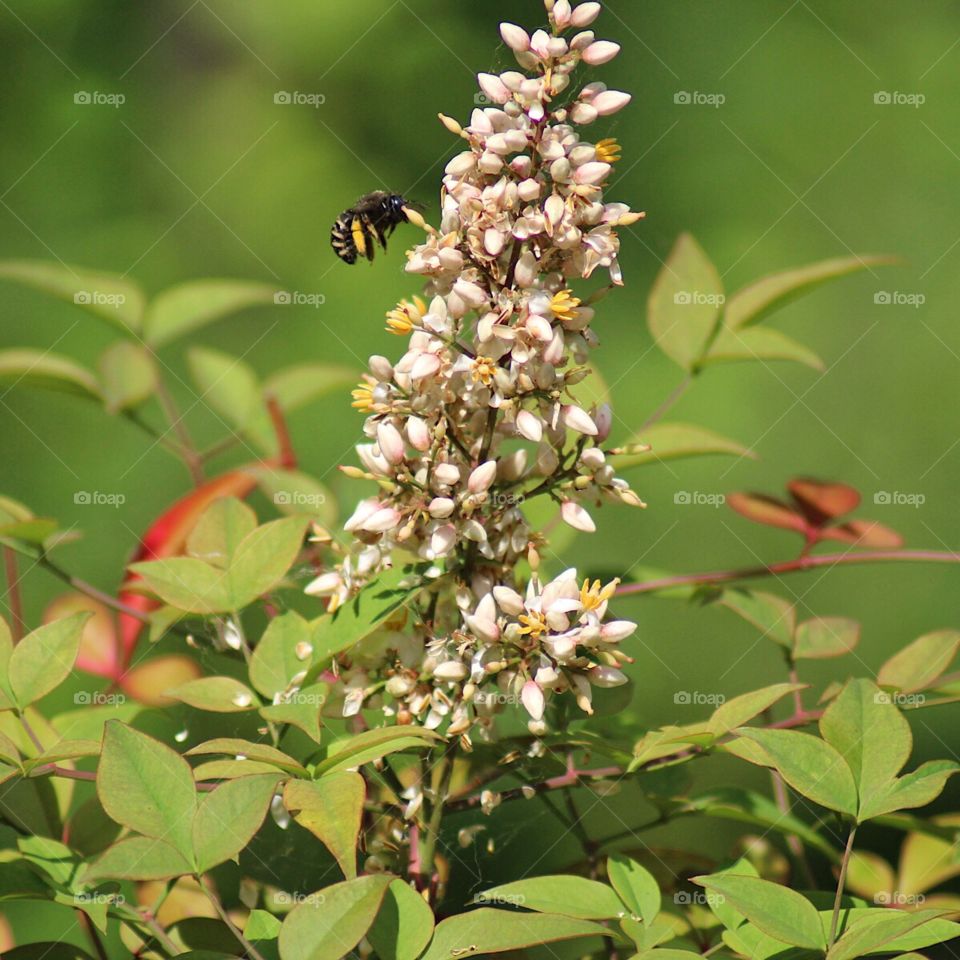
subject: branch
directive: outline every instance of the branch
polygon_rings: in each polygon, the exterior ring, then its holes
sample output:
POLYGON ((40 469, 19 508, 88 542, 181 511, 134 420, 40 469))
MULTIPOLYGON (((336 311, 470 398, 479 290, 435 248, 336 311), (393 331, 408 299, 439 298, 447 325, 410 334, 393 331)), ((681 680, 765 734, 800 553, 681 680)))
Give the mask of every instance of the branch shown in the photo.
POLYGON ((615 592, 619 595, 651 593, 679 587, 720 583, 799 572, 825 567, 844 565, 895 562, 942 563, 960 563, 960 552, 922 550, 877 550, 868 552, 853 552, 800 557, 796 559, 767 565, 690 574, 681 574, 637 583, 621 585, 615 592))

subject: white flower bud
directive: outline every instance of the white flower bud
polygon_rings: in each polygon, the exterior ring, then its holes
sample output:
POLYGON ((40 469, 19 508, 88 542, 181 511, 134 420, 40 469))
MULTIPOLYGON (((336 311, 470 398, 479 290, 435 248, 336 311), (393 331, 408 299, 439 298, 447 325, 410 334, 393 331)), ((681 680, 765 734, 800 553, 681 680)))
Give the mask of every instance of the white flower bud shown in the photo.
POLYGON ((505 238, 502 232, 495 228, 488 228, 484 233, 484 248, 490 256, 497 257, 501 253, 505 245, 505 238))
POLYGON ((477 467, 472 471, 468 480, 468 489, 470 493, 477 494, 488 490, 496 478, 497 468, 497 460, 489 460, 477 467))
POLYGON ((545 709, 545 698, 542 690, 538 684, 529 679, 524 685, 521 692, 521 702, 527 711, 534 720, 538 721, 542 719, 545 709))
POLYGON ((543 424, 540 418, 534 415, 531 411, 523 410, 517 414, 516 421, 517 431, 526 439, 537 443, 541 440, 543 432, 543 424))
POLYGON ((561 517, 568 525, 582 532, 593 533, 596 529, 594 522, 587 511, 583 507, 571 500, 566 500, 561 507, 561 517))
POLYGON ((502 104, 507 102, 511 97, 510 91, 501 79, 495 75, 484 73, 478 74, 478 82, 481 89, 486 96, 495 103, 502 104))
POLYGON ((550 323, 544 317, 533 314, 530 314, 527 319, 525 325, 528 332, 537 340, 547 343, 551 341, 553 337, 553 329, 550 323))
POLYGON ((332 571, 322 574, 309 583, 304 590, 305 593, 312 596, 328 596, 334 594, 342 587, 343 583, 341 575, 337 572, 332 571))
POLYGON ((498 585, 493 588, 493 595, 497 604, 504 613, 510 616, 517 616, 525 611, 525 606, 522 598, 519 593, 507 586, 503 585, 498 585))
POLYGON ((575 170, 573 179, 578 184, 596 185, 602 183, 610 174, 612 167, 609 163, 594 161, 582 165, 575 170))
POLYGON ((574 405, 565 405, 561 411, 564 424, 569 428, 577 432, 590 436, 596 436, 598 432, 598 428, 592 418, 581 407, 574 405))
POLYGON ((360 528, 363 522, 375 513, 380 507, 379 502, 375 499, 367 499, 359 503, 350 518, 345 522, 344 527, 345 531, 351 532, 360 528))
POLYGON ((435 519, 445 519, 452 515, 455 508, 455 503, 452 499, 443 497, 437 497, 432 500, 428 507, 428 513, 435 519))
POLYGON ((603 625, 601 629, 601 639, 610 643, 616 643, 632 635, 637 630, 637 624, 631 621, 622 620, 620 621, 611 621, 603 625))
POLYGON ((596 121, 599 115, 596 108, 589 104, 581 102, 576 102, 572 107, 570 111, 569 117, 572 123, 580 125, 588 125, 596 121))
POLYGON ((616 668, 603 665, 597 665, 589 672, 589 679, 592 684, 596 686, 606 688, 617 687, 627 683, 628 678, 623 672, 616 668))
POLYGON ((429 428, 425 421, 419 417, 411 416, 406 420, 406 431, 407 437, 411 445, 420 452, 426 452, 431 447, 431 436, 429 428))
POLYGON ((430 543, 430 550, 435 558, 440 558, 448 554, 454 548, 457 539, 456 528, 451 524, 447 524, 435 530, 431 536, 430 543))
POLYGON ((400 523, 401 515, 397 509, 387 507, 377 510, 360 525, 360 529, 370 532, 385 532, 395 527, 400 523))
POLYGON ((471 519, 464 523, 461 530, 462 534, 465 538, 474 542, 483 543, 487 541, 487 534, 485 528, 477 520, 471 519))
POLYGON ((558 27, 565 28, 570 25, 572 16, 571 3, 567 0, 556 0, 553 10, 553 18, 558 27))
POLYGON ((439 483, 446 485, 453 485, 459 482, 461 474, 459 469, 456 465, 449 463, 440 463, 435 467, 434 476, 439 483))
POLYGON ((611 405, 605 402, 599 408, 594 418, 597 428, 597 442, 601 443, 606 441, 612 428, 613 417, 611 405))
POLYGON ((430 353, 421 353, 416 358, 410 371, 410 376, 413 381, 424 379, 434 375, 440 370, 442 364, 440 359, 437 355, 430 353))
POLYGON ((469 668, 462 661, 450 660, 440 664, 434 669, 433 673, 436 678, 444 680, 458 681, 465 679, 469 674, 469 668))
POLYGON ((382 421, 377 428, 377 442, 381 453, 390 464, 397 465, 403 461, 405 456, 405 445, 401 434, 393 424, 387 421, 382 421))
POLYGON ((592 66, 598 66, 606 63, 614 59, 620 51, 620 45, 614 42, 602 40, 593 43, 582 52, 582 58, 584 62, 592 66))
POLYGON ((518 26, 508 22, 500 23, 500 33, 503 40, 510 48, 516 52, 523 52, 529 49, 530 43, 530 37, 525 30, 518 26))
POLYGON ((389 382, 393 376, 393 368, 388 359, 379 355, 372 355, 369 359, 369 368, 372 375, 380 382, 389 382))
POLYGON ((535 179, 528 178, 518 185, 518 196, 525 202, 531 202, 539 198, 543 186, 535 179))
POLYGON ((413 691, 416 684, 411 678, 398 675, 389 678, 385 686, 387 693, 396 698, 403 698, 413 691))
POLYGON ((570 20, 571 27, 582 28, 588 26, 596 20, 601 11, 601 4, 598 2, 586 2, 580 4, 573 9, 570 20))
POLYGON ((607 116, 616 113, 628 105, 632 99, 631 95, 620 91, 608 90, 599 94, 593 98, 590 105, 597 111, 600 116, 607 116))

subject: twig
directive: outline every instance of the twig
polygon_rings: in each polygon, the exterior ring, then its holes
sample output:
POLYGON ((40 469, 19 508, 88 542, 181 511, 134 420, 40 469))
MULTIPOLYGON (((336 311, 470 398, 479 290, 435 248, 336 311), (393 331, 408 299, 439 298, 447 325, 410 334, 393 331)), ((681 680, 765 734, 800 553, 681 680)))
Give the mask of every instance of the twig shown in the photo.
POLYGON ((692 384, 693 378, 691 374, 687 374, 684 378, 658 407, 654 411, 640 427, 638 432, 642 433, 661 420, 683 396, 692 384))
POLYGON ((836 893, 832 914, 830 932, 828 942, 828 951, 832 948, 836 940, 840 909, 846 880, 847 871, 853 848, 854 841, 858 825, 854 823, 851 827, 841 863, 840 868, 836 893))
POLYGON ((80 925, 84 930, 99 960, 108 960, 108 955, 98 931, 87 914, 83 910, 76 908, 76 913, 80 922, 80 925))
POLYGON ((245 937, 242 932, 234 923, 220 901, 217 895, 205 880, 203 876, 199 874, 195 877, 223 922, 230 930, 252 960, 266 960, 263 956, 245 937))
MULTIPOLYGON (((163 380, 158 373, 155 383, 155 393, 158 401, 172 429, 178 438, 181 456, 191 476, 194 486, 199 487, 204 483, 204 474, 201 458, 194 445, 189 432, 178 409, 174 399, 163 380)), ((151 350, 151 356, 156 364, 156 355, 151 350)))
POLYGON ((25 632, 25 623, 23 617, 22 599, 20 594, 18 565, 15 551, 8 547, 3 548, 8 601, 12 620, 12 636, 14 644, 18 642, 25 632))
POLYGON ((114 610, 132 617, 144 623, 150 623, 150 617, 142 611, 128 605, 80 578, 75 576, 64 570, 44 555, 37 561, 38 565, 78 591, 100 602, 114 610))
POLYGON ((823 567, 843 565, 896 562, 943 563, 960 563, 960 552, 922 550, 877 550, 868 552, 855 552, 807 556, 768 565, 670 576, 642 582, 622 585, 615 591, 619 595, 651 593, 686 586, 720 583, 805 571, 823 567))

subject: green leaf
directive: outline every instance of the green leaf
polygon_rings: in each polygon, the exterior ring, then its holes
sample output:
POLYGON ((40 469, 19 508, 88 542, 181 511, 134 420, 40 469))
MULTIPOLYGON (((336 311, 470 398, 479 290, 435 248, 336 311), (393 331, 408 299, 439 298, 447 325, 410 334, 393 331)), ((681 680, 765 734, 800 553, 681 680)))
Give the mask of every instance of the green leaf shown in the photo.
POLYGON ((208 761, 197 765, 193 770, 194 779, 198 782, 208 782, 218 780, 231 780, 258 775, 278 774, 278 769, 274 764, 247 759, 242 760, 232 759, 221 759, 208 761))
POLYGON ((257 691, 269 701, 290 687, 292 679, 306 669, 310 662, 313 650, 313 627, 296 611, 290 611, 272 619, 254 650, 250 661, 250 680, 257 691))
POLYGON ((866 820, 899 810, 924 806, 938 797, 943 790, 947 780, 953 775, 960 771, 960 765, 950 760, 936 760, 926 762, 914 771, 888 783, 867 797, 862 804, 860 818, 866 820))
POLYGON ((223 783, 205 796, 197 808, 192 829, 196 865, 199 873, 205 873, 217 865, 235 857, 248 845, 261 826, 270 806, 279 778, 278 773, 241 778, 223 783))
POLYGON ((356 854, 366 792, 364 778, 355 772, 343 772, 324 777, 314 782, 293 779, 286 784, 283 796, 284 805, 298 823, 317 837, 336 859, 344 875, 348 880, 356 877, 356 854))
POLYGON ((101 354, 98 363, 104 401, 107 411, 113 413, 139 406, 154 394, 157 382, 156 366, 148 351, 139 344, 126 340, 120 340, 111 345, 101 354))
POLYGON ((188 361, 192 377, 200 392, 200 399, 223 417, 226 422, 242 433, 249 425, 266 414, 258 378, 250 365, 238 358, 206 348, 194 348, 188 352, 188 361))
POLYGON ((9 685, 9 663, 14 648, 10 629, 5 619, 0 615, 0 711, 12 709, 14 705, 13 695, 9 685))
POLYGON ((946 911, 934 910, 903 911, 899 910, 879 910, 867 914, 850 925, 843 935, 827 953, 827 960, 855 960, 876 951, 902 936, 936 919, 940 919, 946 911))
POLYGON ((4 953, 5 960, 93 960, 90 954, 75 945, 58 941, 52 942, 37 942, 12 948, 4 953))
POLYGON ((228 566, 242 540, 257 528, 257 516, 247 504, 235 497, 227 497, 215 501, 203 512, 187 539, 187 551, 192 557, 222 569, 228 566))
POLYGON ((395 611, 402 605, 411 602, 420 590, 403 585, 411 578, 409 572, 398 566, 379 574, 355 597, 343 604, 332 616, 326 615, 315 621, 314 662, 319 665, 341 652, 348 649, 372 633, 395 611))
POLYGON ((264 380, 263 389, 264 395, 273 397, 286 414, 325 395, 338 391, 345 391, 353 387, 359 378, 357 371, 351 368, 320 363, 306 363, 280 369, 264 380))
POLYGON ((809 734, 791 730, 741 728, 736 732, 762 749, 763 759, 759 761, 748 757, 743 758, 775 767, 787 782, 798 792, 822 806, 853 816, 857 813, 857 789, 853 776, 843 757, 832 745, 809 734))
POLYGON ((367 932, 375 918, 392 878, 388 875, 370 875, 335 884, 312 895, 293 909, 283 922, 279 936, 279 947, 282 960, 338 960, 350 952, 367 932))
POLYGON ((880 256, 857 257, 828 259, 806 266, 768 275, 736 292, 727 301, 725 312, 725 323, 733 330, 758 322, 771 313, 780 309, 792 300, 809 292, 824 282, 875 266, 891 264, 896 261, 880 256))
POLYGON ((50 763, 57 763, 65 760, 96 756, 100 755, 101 745, 99 741, 88 739, 78 739, 76 740, 62 740, 29 760, 27 766, 28 770, 50 763))
POLYGON ((837 617, 821 617, 808 620, 800 624, 797 629, 793 647, 793 659, 822 659, 842 656, 853 651, 859 642, 861 629, 858 622, 847 618, 837 617))
POLYGON ((281 921, 266 910, 258 909, 252 909, 248 915, 243 931, 244 937, 256 947, 266 956, 278 957, 276 943, 281 927, 281 921))
POLYGON ((18 385, 31 386, 82 396, 99 402, 102 396, 99 384, 91 372, 71 360, 49 352, 22 348, 0 350, 0 380, 12 385, 8 389, 18 385))
POLYGON ((615 462, 619 471, 633 467, 660 463, 671 460, 712 455, 728 455, 757 459, 752 451, 735 441, 700 426, 681 422, 662 422, 653 425, 627 441, 623 446, 645 444, 651 447, 649 451, 616 455, 615 462))
POLYGON ((17 846, 25 860, 47 876, 54 884, 71 889, 78 865, 79 859, 66 845, 50 837, 18 837, 17 846))
POLYGON ((79 650, 84 625, 90 616, 90 612, 82 612, 45 625, 26 635, 13 650, 8 663, 8 680, 13 697, 21 709, 36 701, 59 686, 72 672, 79 650))
POLYGON ((266 719, 276 723, 289 723, 301 730, 317 743, 321 743, 321 710, 329 695, 329 687, 326 683, 310 685, 289 694, 278 703, 260 707, 260 715, 266 719))
POLYGON ((791 361, 800 363, 819 371, 824 370, 824 363, 818 355, 802 344, 778 330, 766 327, 752 327, 738 330, 723 324, 704 361, 705 364, 751 361, 791 361))
POLYGON ((326 758, 316 766, 314 773, 318 777, 343 769, 355 767, 395 752, 432 745, 442 738, 435 732, 422 727, 404 726, 395 726, 370 729, 351 737, 331 744, 326 758))
POLYGON ((390 882, 377 917, 367 934, 368 939, 374 948, 379 960, 417 960, 429 943, 433 934, 435 921, 432 910, 415 890, 402 880, 397 879, 390 882))
POLYGON ((19 260, 0 261, 0 277, 31 287, 78 306, 101 319, 105 319, 125 331, 139 331, 144 302, 143 293, 135 283, 121 276, 43 261, 19 260))
POLYGON ((820 733, 843 757, 852 774, 858 790, 860 817, 876 796, 886 791, 909 758, 912 747, 912 736, 909 725, 900 712, 871 681, 864 679, 850 680, 826 709, 820 720, 820 733))
POLYGON ((331 491, 321 483, 305 473, 266 466, 248 467, 248 472, 255 477, 261 491, 281 513, 293 515, 308 515, 330 528, 335 524, 337 516, 337 502, 331 491))
POLYGON ((772 706, 786 695, 804 688, 804 684, 780 683, 738 696, 722 704, 713 714, 708 723, 709 730, 715 737, 719 738, 735 728, 743 725, 772 706))
POLYGON ((20 767, 20 754, 16 745, 9 737, 0 732, 0 761, 10 764, 16 767, 20 767))
POLYGON ((138 562, 130 565, 129 570, 142 578, 148 588, 166 603, 183 611, 201 614, 228 612, 233 610, 224 572, 193 557, 175 557, 158 560, 138 562))
POLYGON ((741 588, 728 588, 723 591, 719 600, 720 604, 740 616, 759 629, 763 635, 789 650, 793 646, 796 623, 796 610, 794 604, 779 596, 769 593, 741 588))
POLYGON ((432 942, 421 960, 449 960, 453 958, 509 952, 560 941, 599 936, 613 936, 613 931, 597 922, 553 914, 537 913, 528 914, 485 908, 481 908, 445 919, 437 925, 432 942))
POLYGON ((256 695, 243 683, 231 677, 225 676, 209 676, 192 680, 164 693, 199 710, 221 713, 235 713, 255 709, 258 705, 256 695))
POLYGON ((661 895, 659 887, 653 875, 645 868, 634 860, 620 854, 613 854, 607 860, 608 878, 620 898, 633 916, 641 918, 645 925, 651 926, 659 913, 661 905, 661 895))
POLYGON ((145 317, 144 327, 146 339, 154 346, 162 346, 185 334, 217 320, 256 305, 272 303, 276 292, 275 288, 263 284, 247 281, 206 279, 188 282, 169 289, 158 295, 150 304, 145 317))
POLYGON ((541 913, 551 913, 588 920, 616 918, 625 911, 619 898, 609 886, 586 878, 574 875, 550 875, 525 879, 497 886, 477 895, 474 901, 478 903, 518 906, 541 913))
POLYGON ((956 655, 960 642, 960 632, 953 630, 943 630, 921 636, 885 662, 878 673, 877 681, 880 686, 895 688, 904 693, 911 693, 928 688, 945 672, 956 655))
POLYGON ((216 738, 204 742, 187 751, 185 756, 201 756, 218 754, 233 757, 241 755, 248 760, 269 763, 281 770, 297 775, 306 775, 306 771, 300 763, 282 751, 268 744, 254 742, 239 738, 216 738))
POLYGON ((648 303, 648 326, 659 348, 685 370, 692 371, 699 365, 716 330, 723 300, 723 285, 716 268, 691 235, 682 233, 653 284, 648 303))
POLYGON ((729 874, 693 877, 692 881, 722 896, 764 933, 785 943, 811 950, 825 950, 826 943, 817 910, 810 901, 792 889, 759 878, 729 874))
POLYGON ((88 868, 84 876, 84 884, 97 883, 105 879, 128 880, 163 880, 192 873, 193 869, 185 856, 167 842, 151 837, 131 837, 119 841, 110 846, 100 858, 88 868))
POLYGON ((196 796, 192 773, 186 761, 171 749, 158 741, 114 719, 105 724, 102 753, 97 772, 97 792, 104 810, 115 821, 149 837, 165 840, 188 859, 192 859, 191 825, 196 805, 196 796))
POLYGON ((238 546, 229 567, 230 595, 234 609, 240 609, 275 587, 290 568, 299 554, 307 521, 301 517, 290 517, 269 522, 259 527, 244 538, 238 546))

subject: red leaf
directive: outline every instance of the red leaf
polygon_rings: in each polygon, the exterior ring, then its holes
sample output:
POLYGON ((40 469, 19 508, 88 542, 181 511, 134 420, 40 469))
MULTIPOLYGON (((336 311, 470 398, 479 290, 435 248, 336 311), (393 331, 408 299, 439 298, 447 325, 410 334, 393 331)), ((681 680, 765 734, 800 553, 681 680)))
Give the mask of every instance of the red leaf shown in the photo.
POLYGON ((901 547, 904 541, 900 534, 875 521, 867 520, 852 520, 842 525, 825 529, 820 534, 822 538, 852 544, 871 549, 892 549, 901 547))
POLYGON ((827 483, 808 478, 797 478, 789 482, 788 488, 797 504, 808 520, 816 526, 822 526, 829 520, 853 511, 860 504, 861 496, 857 490, 845 484, 835 483, 827 483))
POLYGON ((119 648, 114 620, 110 609, 101 602, 80 593, 67 593, 56 598, 45 610, 42 620, 45 624, 86 610, 93 613, 84 626, 79 652, 76 663, 79 668, 95 675, 115 680, 121 669, 119 648))
POLYGON ((790 530, 806 535, 809 530, 805 519, 787 504, 769 496, 753 493, 734 493, 727 496, 727 504, 735 511, 748 519, 758 523, 790 530))
POLYGON ((119 686, 128 695, 139 702, 152 706, 164 706, 174 702, 171 698, 164 696, 162 692, 176 687, 200 676, 202 671, 198 663, 190 658, 182 655, 159 656, 136 666, 122 675, 119 680, 119 686))

